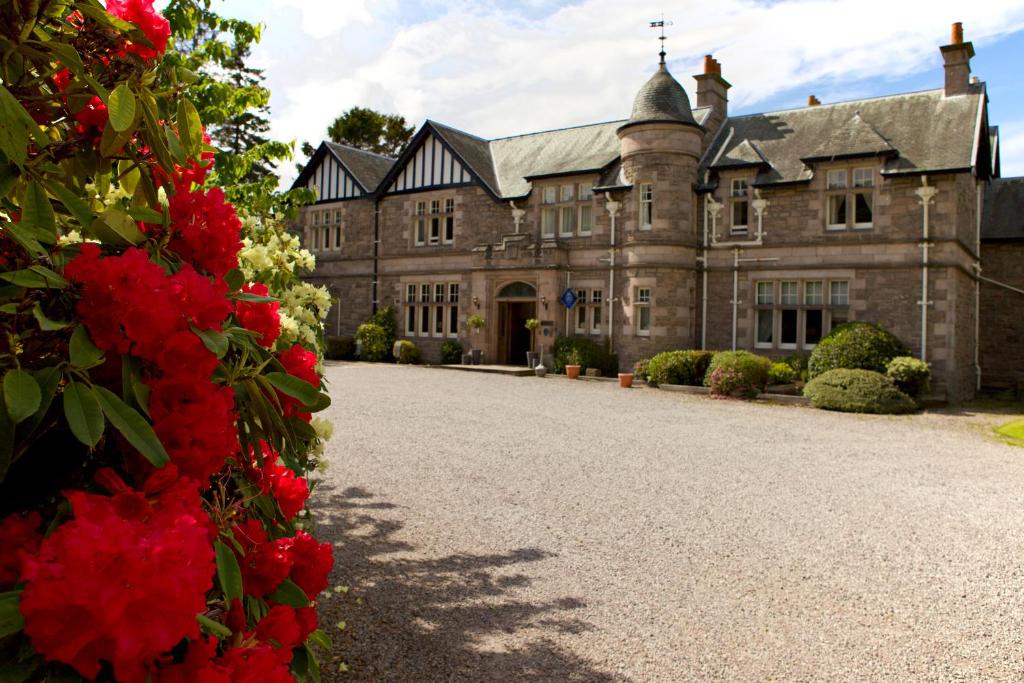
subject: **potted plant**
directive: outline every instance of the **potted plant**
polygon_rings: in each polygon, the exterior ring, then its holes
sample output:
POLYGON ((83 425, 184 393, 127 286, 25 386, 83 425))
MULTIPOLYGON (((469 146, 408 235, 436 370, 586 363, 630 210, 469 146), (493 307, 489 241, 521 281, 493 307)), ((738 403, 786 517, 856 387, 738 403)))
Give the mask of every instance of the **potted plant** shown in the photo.
MULTIPOLYGON (((480 330, 484 328, 486 323, 483 317, 477 314, 472 314, 467 320, 467 325, 475 334, 479 334, 480 330)), ((473 348, 471 351, 474 365, 479 365, 481 362, 482 351, 478 348, 473 348)))
POLYGON ((527 351, 528 368, 534 368, 537 361, 537 354, 532 350, 536 342, 536 331, 540 324, 539 320, 532 318, 525 320, 525 327, 531 334, 531 350, 527 351))
POLYGON ((619 385, 623 388, 631 388, 632 386, 634 375, 631 371, 627 373, 618 373, 619 385))
POLYGON ((567 360, 565 367, 566 375, 569 379, 576 379, 579 377, 581 370, 581 360, 579 350, 574 348, 568 353, 567 360))

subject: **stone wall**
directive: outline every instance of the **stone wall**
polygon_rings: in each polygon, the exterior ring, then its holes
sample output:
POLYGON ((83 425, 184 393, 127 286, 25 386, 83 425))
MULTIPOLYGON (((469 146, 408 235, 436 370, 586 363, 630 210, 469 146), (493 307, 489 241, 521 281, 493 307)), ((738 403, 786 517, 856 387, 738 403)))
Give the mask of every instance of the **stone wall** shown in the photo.
MULTIPOLYGON (((981 311, 980 360, 983 386, 994 388, 1014 387, 1019 377, 1024 379, 1024 295, 987 282, 981 282, 981 311)), ((1020 289, 1024 289, 1024 241, 1009 241, 1005 242, 984 242, 982 246, 983 275, 987 277, 1020 289)))

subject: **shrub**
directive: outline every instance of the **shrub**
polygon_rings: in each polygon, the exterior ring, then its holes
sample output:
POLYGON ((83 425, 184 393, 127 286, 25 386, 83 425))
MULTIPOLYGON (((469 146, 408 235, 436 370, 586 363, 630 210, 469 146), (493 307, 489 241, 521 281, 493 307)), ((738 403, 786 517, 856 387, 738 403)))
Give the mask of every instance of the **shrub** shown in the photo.
POLYGON ((652 358, 648 369, 649 380, 655 384, 669 384, 699 386, 703 384, 704 378, 714 353, 709 351, 689 350, 679 350, 659 353, 652 358))
POLYGON ((354 358, 355 348, 355 341, 353 337, 349 336, 331 336, 326 338, 325 351, 326 358, 333 360, 349 360, 354 358))
POLYGON ((735 367, 720 366, 711 370, 709 377, 709 384, 712 395, 722 397, 729 397, 747 399, 753 399, 759 394, 760 390, 746 373, 735 367))
POLYGON ((876 324, 864 322, 850 322, 837 327, 820 341, 812 353, 808 365, 809 375, 812 379, 826 371, 839 368, 871 370, 880 373, 885 373, 888 362, 896 357, 909 355, 909 349, 896 337, 876 324))
POLYGON ((643 358, 635 362, 633 370, 635 380, 649 381, 649 369, 650 359, 643 358))
POLYGON ((769 373, 771 366, 771 362, 768 358, 745 351, 727 351, 714 354, 710 362, 704 381, 705 385, 711 387, 713 395, 722 387, 716 387, 713 381, 714 370, 721 368, 737 371, 741 374, 745 383, 758 391, 763 391, 768 382, 769 373))
POLYGON ((392 355, 392 350, 398 337, 397 321, 394 307, 389 305, 378 309, 366 322, 381 327, 385 335, 385 344, 386 348, 385 355, 380 359, 390 358, 392 355))
POLYGON ((793 383, 797 378, 797 370, 785 362, 771 363, 768 375, 768 385, 780 385, 793 383))
POLYGON ((355 339, 362 344, 360 359, 372 362, 378 362, 387 358, 390 352, 390 348, 386 330, 379 325, 372 323, 364 323, 357 328, 355 339))
POLYGON ((462 361, 463 347, 459 342, 452 340, 447 340, 440 345, 440 356, 442 364, 460 364, 462 361))
POLYGON ((397 342, 398 348, 398 352, 396 360, 398 364, 419 364, 421 356, 420 351, 416 345, 411 341, 407 340, 402 340, 397 342))
POLYGON ((794 370, 797 376, 807 370, 810 356, 810 353, 795 353, 789 355, 782 359, 783 362, 794 370))
POLYGON ((887 377, 902 391, 912 398, 917 400, 930 389, 931 371, 929 364, 916 358, 905 356, 898 356, 890 361, 886 370, 887 377))
POLYGON ((810 381, 804 390, 804 395, 809 398, 814 406, 822 409, 846 412, 888 414, 898 414, 910 412, 915 409, 914 401, 904 393, 886 376, 874 371, 859 369, 833 369, 825 372, 810 381))
POLYGON ((614 377, 618 372, 618 357, 608 352, 605 347, 589 339, 572 337, 557 337, 552 348, 553 358, 553 371, 557 373, 564 373, 565 364, 570 364, 571 353, 576 350, 578 363, 581 367, 581 373, 585 373, 588 368, 597 368, 601 370, 602 375, 614 377))

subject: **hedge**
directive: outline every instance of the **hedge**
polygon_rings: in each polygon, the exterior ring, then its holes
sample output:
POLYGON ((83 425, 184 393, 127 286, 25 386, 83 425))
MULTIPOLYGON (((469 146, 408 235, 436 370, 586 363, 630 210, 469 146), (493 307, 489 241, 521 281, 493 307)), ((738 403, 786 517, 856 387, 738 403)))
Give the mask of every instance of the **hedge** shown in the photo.
POLYGON ((648 379, 652 384, 666 384, 698 386, 702 385, 714 352, 695 350, 678 350, 659 353, 652 358, 647 369, 648 379))
POLYGON ((357 328, 355 339, 361 343, 360 359, 372 362, 384 361, 390 354, 390 347, 386 330, 379 325, 372 323, 364 323, 357 328))
POLYGON ((840 368, 869 370, 885 374, 888 362, 899 356, 907 356, 910 352, 906 345, 885 329, 873 323, 861 322, 849 322, 837 327, 820 341, 812 353, 808 365, 809 375, 812 379, 827 371, 840 368))
POLYGON ((440 347, 440 355, 441 363, 446 365, 455 364, 460 364, 462 361, 463 347, 459 342, 452 340, 445 340, 440 347))
POLYGON ((905 356, 900 356, 891 360, 887 366, 886 375, 898 388, 912 398, 917 400, 930 389, 931 371, 929 364, 916 358, 905 356))
POLYGON ((912 399, 897 388, 893 382, 883 374, 869 370, 857 369, 837 369, 827 371, 810 381, 804 389, 804 394, 815 407, 828 410, 859 413, 896 414, 912 412, 917 407, 912 399))
POLYGON ((767 386, 771 362, 768 358, 745 351, 728 351, 717 353, 712 357, 703 383, 711 388, 711 394, 744 398, 753 398, 767 386))
POLYGON ((354 358, 355 352, 355 341, 353 337, 349 336, 330 336, 325 338, 325 358, 332 360, 350 360, 354 358))
POLYGON ((413 341, 405 340, 397 341, 398 348, 398 352, 396 360, 397 364, 419 364, 421 357, 420 351, 413 341))
POLYGON ((604 376, 615 376, 618 372, 618 359, 617 355, 609 353, 604 346, 589 339, 576 337, 557 337, 553 346, 553 372, 558 373, 564 373, 564 369, 573 350, 577 351, 582 374, 589 368, 598 368, 604 376))
POLYGON ((769 371, 768 380, 768 385, 783 385, 793 383, 798 378, 798 372, 789 364, 785 362, 777 362, 771 364, 769 371))

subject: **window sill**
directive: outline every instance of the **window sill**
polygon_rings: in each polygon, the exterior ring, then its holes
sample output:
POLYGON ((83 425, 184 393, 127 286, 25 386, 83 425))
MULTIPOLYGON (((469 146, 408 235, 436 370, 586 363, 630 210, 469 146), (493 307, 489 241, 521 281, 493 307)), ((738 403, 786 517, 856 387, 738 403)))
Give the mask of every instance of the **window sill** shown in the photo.
POLYGON ((644 232, 651 231, 653 227, 652 225, 640 225, 637 230, 644 232))
POLYGON ((730 227, 730 235, 742 236, 746 236, 748 234, 749 228, 745 226, 730 227))
POLYGON ((760 349, 773 349, 773 344, 769 342, 765 343, 766 342, 755 342, 755 348, 760 349))
POLYGON ((832 232, 836 232, 848 230, 846 225, 826 225, 826 231, 832 232))
POLYGON ((869 230, 873 229, 873 224, 854 224, 853 228, 856 230, 869 230))

